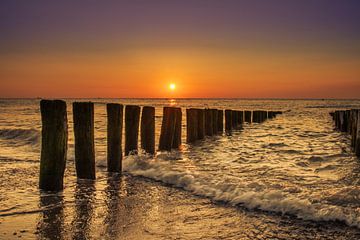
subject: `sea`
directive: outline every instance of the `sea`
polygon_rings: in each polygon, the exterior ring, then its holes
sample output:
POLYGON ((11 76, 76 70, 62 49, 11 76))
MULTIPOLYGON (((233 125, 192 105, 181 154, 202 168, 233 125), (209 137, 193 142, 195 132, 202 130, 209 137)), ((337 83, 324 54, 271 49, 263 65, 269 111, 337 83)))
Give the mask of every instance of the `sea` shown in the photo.
POLYGON ((41 142, 41 120, 39 99, 0 99, 0 239, 245 239, 360 239, 360 162, 351 149, 349 135, 335 130, 333 122, 329 112, 339 109, 360 108, 360 100, 310 99, 301 100, 277 99, 64 99, 67 103, 69 134, 67 159, 63 191, 58 193, 45 192, 38 189, 41 142), (156 144, 158 144, 162 118, 162 110, 164 106, 182 107, 182 145, 180 149, 169 152, 158 151, 153 157, 142 152, 123 158, 123 174, 107 173, 106 168, 106 103, 118 103, 126 105, 154 106, 156 110, 156 144), (191 107, 242 110, 280 110, 284 113, 262 123, 245 124, 230 135, 225 133, 186 145, 186 118, 185 109, 191 107), (73 101, 90 101, 95 103, 95 126, 96 180, 81 180, 76 177, 74 161, 74 140, 72 114, 73 101))

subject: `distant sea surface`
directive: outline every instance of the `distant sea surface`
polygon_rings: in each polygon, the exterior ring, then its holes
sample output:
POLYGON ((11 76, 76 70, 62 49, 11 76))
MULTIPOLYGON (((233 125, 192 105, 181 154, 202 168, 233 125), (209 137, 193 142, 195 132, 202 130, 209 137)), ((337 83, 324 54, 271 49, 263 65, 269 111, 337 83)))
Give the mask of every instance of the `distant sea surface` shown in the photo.
POLYGON ((1 100, 0 102, 0 239, 105 239, 307 239, 360 239, 360 160, 351 152, 349 135, 335 131, 329 112, 338 109, 360 108, 360 100, 297 100, 195 99, 67 99, 69 131, 69 145, 63 192, 56 194, 41 192, 38 188, 39 165, 41 142, 41 119, 39 109, 39 100, 1 100), (158 152, 154 158, 141 152, 137 155, 123 158, 123 175, 106 173, 106 104, 110 102, 156 107, 156 144, 159 140, 163 106, 177 106, 183 109, 182 149, 178 151, 158 152), (233 131, 231 137, 225 134, 207 138, 192 145, 186 145, 186 118, 185 109, 190 107, 244 110, 281 110, 285 113, 260 124, 245 124, 242 130, 233 131), (95 181, 77 180, 74 165, 74 143, 71 102, 84 100, 95 102, 95 133, 97 177, 95 181))

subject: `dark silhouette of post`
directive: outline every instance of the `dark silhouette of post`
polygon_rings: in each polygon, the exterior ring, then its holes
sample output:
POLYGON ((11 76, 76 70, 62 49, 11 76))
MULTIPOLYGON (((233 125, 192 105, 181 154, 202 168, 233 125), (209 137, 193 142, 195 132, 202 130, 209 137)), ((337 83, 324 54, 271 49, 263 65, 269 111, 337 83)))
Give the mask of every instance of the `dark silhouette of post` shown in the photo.
POLYGON ((256 123, 260 123, 261 122, 260 115, 260 111, 256 110, 257 111, 253 111, 253 117, 252 122, 256 123))
POLYGON ((351 124, 351 146, 354 150, 355 147, 357 134, 357 126, 358 110, 356 109, 352 109, 351 112, 352 119, 351 124))
POLYGON ((161 150, 170 151, 172 148, 175 130, 175 123, 176 119, 175 112, 174 108, 170 107, 164 107, 163 110, 163 116, 161 130, 159 142, 159 150, 161 150))
POLYGON ((212 109, 205 109, 205 134, 208 136, 212 136, 214 131, 213 130, 213 116, 212 109))
POLYGON ((95 170, 95 159, 94 136, 94 104, 90 102, 73 102, 73 119, 74 125, 75 147, 75 163, 76 167, 77 177, 81 179, 96 179, 95 170))
POLYGON ((155 108, 150 106, 145 106, 142 108, 141 123, 141 148, 145 150, 145 152, 151 154, 155 154, 155 108))
POLYGON ((226 109, 225 112, 225 128, 226 132, 230 133, 232 130, 232 110, 230 110, 226 109))
POLYGON ((218 110, 216 109, 211 109, 212 113, 212 118, 213 122, 212 120, 213 125, 212 130, 213 128, 213 135, 217 135, 218 133, 218 110))
POLYGON ((41 100, 40 105, 42 125, 42 133, 41 150, 40 167, 39 188, 48 191, 61 191, 63 188, 63 180, 66 163, 67 148, 68 132, 67 119, 66 102, 59 100, 41 100))
POLYGON ((205 137, 205 110, 203 109, 197 109, 198 128, 198 130, 197 135, 199 140, 204 139, 205 137))
POLYGON ((123 105, 111 103, 107 104, 107 166, 108 172, 121 172, 122 168, 122 140, 123 118, 123 105))
POLYGON ((174 136, 172 146, 172 148, 176 149, 180 148, 181 144, 182 125, 182 112, 181 108, 176 108, 174 109, 175 119, 175 123, 174 136))
POLYGON ((356 156, 360 157, 360 110, 357 111, 356 125, 356 129, 355 132, 356 130, 355 145, 355 152, 356 156))
POLYGON ((217 113, 218 119, 217 121, 218 131, 221 135, 222 134, 224 127, 223 118, 224 120, 224 111, 222 110, 218 110, 218 115, 217 113))
POLYGON ((244 111, 238 111, 238 123, 242 128, 242 126, 244 122, 244 111))
POLYGON ((252 122, 252 118, 251 120, 252 116, 252 112, 250 111, 245 111, 244 115, 245 114, 244 118, 245 116, 245 122, 250 123, 252 122))
POLYGON ((139 123, 140 117, 140 107, 136 105, 127 105, 125 108, 125 155, 133 154, 137 154, 138 148, 139 123))
POLYGON ((193 108, 189 108, 191 109, 186 109, 187 128, 187 135, 186 137, 187 143, 192 143, 198 140, 198 110, 193 108))
POLYGON ((237 129, 238 125, 238 112, 237 110, 233 110, 232 113, 232 127, 235 129, 237 129))

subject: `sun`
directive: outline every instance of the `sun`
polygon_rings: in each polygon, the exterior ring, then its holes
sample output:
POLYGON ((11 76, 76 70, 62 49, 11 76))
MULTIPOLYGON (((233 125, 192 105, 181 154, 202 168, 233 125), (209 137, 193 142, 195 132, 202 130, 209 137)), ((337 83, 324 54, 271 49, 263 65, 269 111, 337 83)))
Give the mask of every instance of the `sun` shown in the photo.
POLYGON ((169 85, 169 89, 173 91, 176 89, 176 84, 172 83, 169 85))

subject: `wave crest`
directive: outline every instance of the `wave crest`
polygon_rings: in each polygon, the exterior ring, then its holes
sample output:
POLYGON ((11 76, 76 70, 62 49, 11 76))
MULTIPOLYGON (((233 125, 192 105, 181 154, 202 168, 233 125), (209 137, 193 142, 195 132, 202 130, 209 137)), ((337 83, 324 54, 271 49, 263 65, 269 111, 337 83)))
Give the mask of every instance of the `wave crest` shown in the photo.
POLYGON ((157 160, 144 159, 139 156, 129 156, 124 161, 124 170, 132 175, 145 177, 181 188, 194 194, 200 196, 207 197, 215 201, 226 202, 234 206, 238 205, 243 206, 249 209, 257 209, 284 214, 288 214, 296 217, 300 219, 316 221, 340 221, 345 223, 350 226, 354 226, 360 228, 360 211, 356 210, 351 212, 341 206, 324 203, 313 203, 308 199, 301 199, 290 193, 282 190, 266 189, 258 190, 247 188, 242 185, 237 185, 228 183, 225 178, 222 182, 215 182, 211 179, 195 172, 191 172, 186 170, 182 171, 168 169, 166 162, 157 160))

